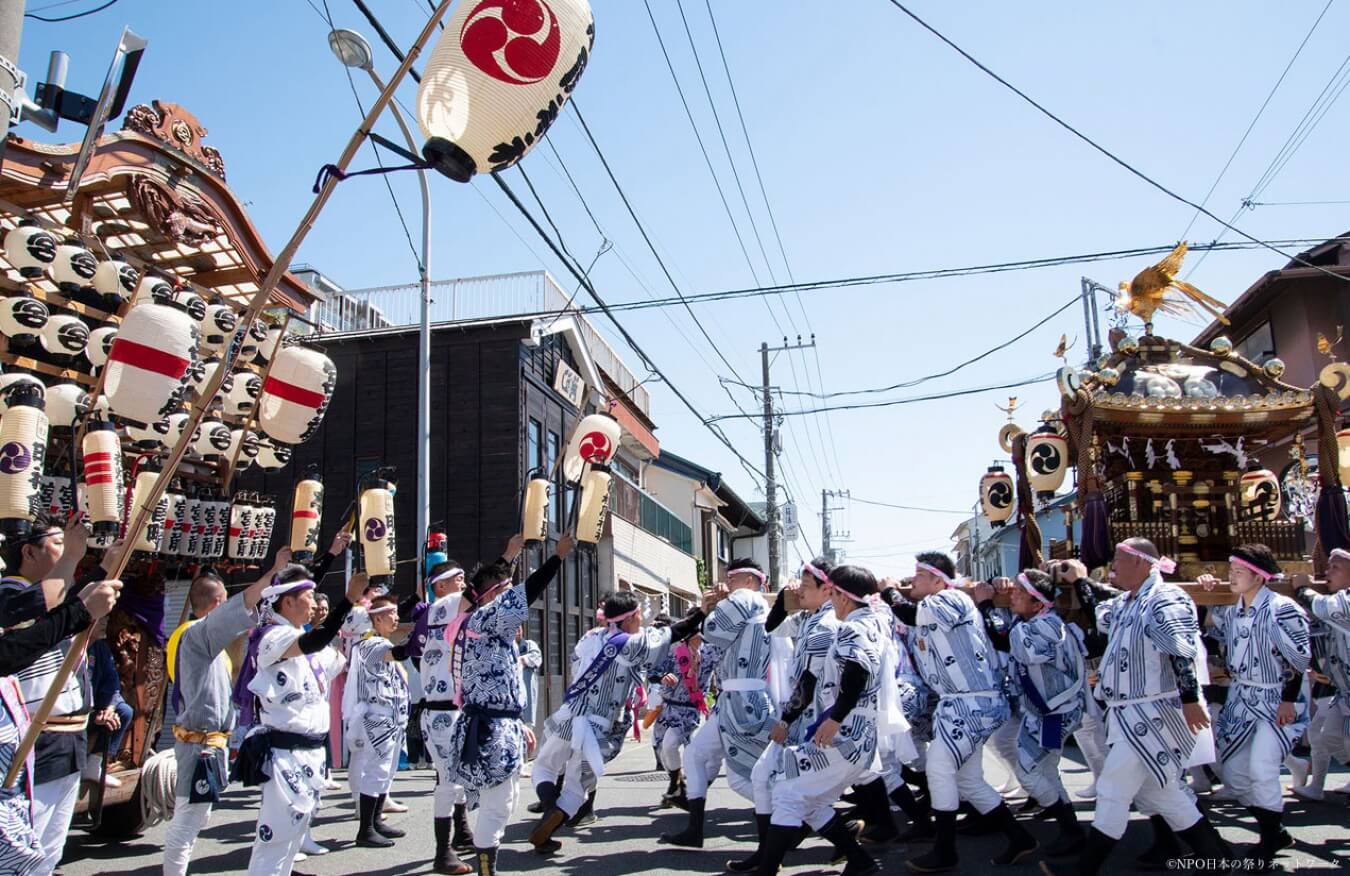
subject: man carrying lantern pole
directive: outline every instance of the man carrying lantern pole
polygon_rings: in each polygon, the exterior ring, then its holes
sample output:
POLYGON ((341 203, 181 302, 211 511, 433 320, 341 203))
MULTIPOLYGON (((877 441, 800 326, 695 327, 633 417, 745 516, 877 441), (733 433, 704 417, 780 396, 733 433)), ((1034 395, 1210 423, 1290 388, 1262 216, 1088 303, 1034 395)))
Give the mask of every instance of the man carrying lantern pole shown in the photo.
MULTIPOLYGON (((564 704, 545 720, 547 735, 532 766, 532 773, 537 795, 546 809, 529 839, 539 852, 554 851, 559 846, 552 833, 577 814, 605 771, 605 764, 619 754, 628 725, 623 721, 631 696, 652 669, 665 659, 673 643, 686 641, 698 632, 706 611, 699 609, 665 628, 643 627, 637 596, 630 591, 617 591, 606 596, 601 607, 606 628, 598 651, 576 675, 565 693, 564 704), (560 776, 566 776, 561 790, 557 787, 560 776), (624 732, 612 732, 619 725, 624 732)), ((710 609, 716 595, 707 593, 703 603, 710 609)))
MULTIPOLYGON (((1323 787, 1332 757, 1344 764, 1350 764, 1350 551, 1338 548, 1331 551, 1326 576, 1328 594, 1320 594, 1307 586, 1297 589, 1297 597, 1324 633, 1321 663, 1321 669, 1335 688, 1335 695, 1319 701, 1319 709, 1308 730, 1309 741, 1312 751, 1312 763, 1309 781, 1305 786, 1292 789, 1295 794, 1306 799, 1321 800, 1324 796, 1323 787)), ((1350 785, 1346 785, 1340 793, 1350 793, 1350 785)))
POLYGON ((281 548, 271 569, 245 590, 228 599, 224 581, 212 571, 202 572, 191 583, 187 597, 194 616, 172 640, 173 680, 171 696, 175 709, 175 758, 178 766, 174 814, 166 832, 163 863, 164 876, 184 876, 187 872, 193 846, 225 788, 228 766, 228 741, 236 719, 232 703, 231 662, 224 649, 256 624, 255 610, 264 590, 290 562, 290 548, 281 548))

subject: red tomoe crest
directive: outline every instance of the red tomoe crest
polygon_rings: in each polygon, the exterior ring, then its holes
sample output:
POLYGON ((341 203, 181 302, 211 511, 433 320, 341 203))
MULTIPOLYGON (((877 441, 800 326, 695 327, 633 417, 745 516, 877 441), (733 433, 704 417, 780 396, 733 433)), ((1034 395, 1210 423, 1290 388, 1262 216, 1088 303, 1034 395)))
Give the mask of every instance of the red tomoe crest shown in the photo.
POLYGON ((524 85, 539 82, 553 70, 560 54, 561 36, 556 15, 543 0, 482 0, 467 16, 460 35, 461 48, 467 59, 483 72, 495 79, 513 85, 524 85))
POLYGON ((590 463, 603 463, 608 459, 610 451, 610 442, 608 436, 602 432, 596 431, 584 436, 578 446, 578 451, 583 461, 590 463))

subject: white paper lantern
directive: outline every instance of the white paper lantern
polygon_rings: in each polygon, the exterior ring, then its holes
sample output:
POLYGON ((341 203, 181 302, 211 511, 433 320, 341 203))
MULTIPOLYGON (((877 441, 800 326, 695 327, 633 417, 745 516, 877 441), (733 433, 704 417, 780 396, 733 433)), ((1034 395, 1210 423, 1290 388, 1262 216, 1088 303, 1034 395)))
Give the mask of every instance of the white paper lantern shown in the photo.
POLYGON ((167 279, 160 275, 148 272, 139 280, 133 302, 133 306, 138 306, 149 303, 165 306, 173 306, 175 299, 175 291, 173 285, 167 279))
POLYGON ((233 429, 231 433, 230 446, 224 458, 236 460, 235 468, 236 472, 245 470, 256 460, 259 450, 259 442, 256 435, 241 429, 233 429))
POLYGON ((0 302, 0 332, 13 341, 22 344, 30 344, 37 341, 42 330, 47 324, 50 318, 49 310, 44 302, 25 294, 14 294, 0 302))
POLYGON ((84 352, 89 338, 89 328, 78 316, 62 313, 53 313, 40 333, 41 345, 47 352, 64 359, 76 356, 84 352))
POLYGON ((294 493, 291 521, 290 547, 296 557, 304 561, 312 558, 317 551, 322 514, 324 490, 322 482, 311 473, 297 484, 294 493))
POLYGON ((48 435, 48 421, 44 411, 44 399, 37 389, 29 385, 19 385, 10 390, 9 407, 0 419, 0 532, 7 538, 19 538, 27 534, 29 526, 40 509, 40 489, 48 435))
POLYGON ((167 450, 171 450, 183 434, 189 415, 181 411, 170 414, 162 420, 163 424, 162 430, 157 424, 152 424, 152 428, 159 435, 162 446, 167 450))
POLYGON ((250 371, 243 371, 233 374, 230 389, 222 395, 223 406, 225 414, 232 416, 247 416, 253 409, 261 390, 263 381, 260 376, 250 371))
POLYGON ((160 420, 148 425, 131 422, 123 423, 126 435, 140 450, 155 450, 159 448, 162 438, 167 432, 167 420, 160 420))
POLYGON ((75 494, 72 481, 69 477, 44 475, 41 480, 39 490, 39 507, 51 520, 67 521, 76 513, 75 494))
POLYGON ((263 560, 270 552, 270 546, 274 532, 277 513, 271 499, 267 498, 258 506, 255 516, 255 533, 251 546, 250 560, 263 560))
POLYGON ((203 345, 210 350, 219 351, 223 349, 226 342, 234 332, 238 322, 238 317, 229 306, 222 304, 208 306, 205 318, 202 322, 203 340, 203 345))
POLYGON ((457 5, 428 58, 417 97, 417 113, 423 137, 428 138, 422 153, 440 172, 458 181, 467 182, 475 172, 486 173, 510 167, 542 138, 577 84, 588 60, 594 37, 593 16, 586 0, 481 0, 457 5))
POLYGON ((1046 426, 1031 434, 1026 444, 1026 467, 1028 480, 1038 499, 1051 500, 1064 481, 1069 467, 1068 442, 1051 427, 1046 426))
POLYGON ((82 497, 94 534, 101 537, 114 536, 119 532, 123 503, 123 473, 121 445, 112 423, 105 420, 95 419, 90 422, 86 430, 82 446, 84 478, 82 497))
POLYGON ((264 431, 272 440, 297 445, 312 436, 321 423, 336 383, 336 368, 327 357, 315 350, 301 347, 290 347, 279 352, 274 359, 258 401, 258 419, 264 431))
POLYGON ((205 458, 214 459, 222 458, 230 450, 231 442, 231 431, 228 425, 218 420, 204 420, 195 435, 192 445, 192 451, 205 458))
POLYGON ((244 559, 248 549, 248 543, 253 525, 253 516, 256 509, 249 503, 241 500, 237 500, 229 509, 229 527, 227 543, 227 554, 230 559, 238 560, 244 559))
POLYGON ((190 493, 185 498, 185 502, 181 524, 182 530, 182 538, 180 544, 181 555, 188 557, 202 557, 202 544, 206 529, 204 518, 206 503, 194 494, 190 493))
POLYGON ((107 361, 114 341, 117 335, 117 328, 113 326, 102 326, 90 331, 84 354, 96 370, 103 367, 107 361))
POLYGON ((182 518, 186 511, 186 497, 182 494, 171 490, 165 493, 165 516, 162 530, 158 545, 159 552, 166 555, 175 556, 180 553, 182 545, 182 518))
POLYGON ((1282 494, 1278 478, 1272 471, 1254 465, 1240 477, 1239 485, 1241 520, 1272 521, 1279 519, 1282 506, 1282 494))
POLYGON ((20 372, 14 372, 0 375, 0 416, 8 409, 8 402, 9 394, 21 384, 35 387, 35 391, 41 396, 45 396, 45 386, 41 381, 29 374, 20 372))
POLYGON ((24 278, 32 280, 43 276, 55 260, 56 252, 59 242, 56 236, 31 220, 23 220, 5 235, 4 244, 5 257, 10 264, 17 269, 24 278))
POLYGON ((261 348, 268 340, 267 324, 258 319, 250 324, 237 361, 242 364, 253 361, 258 355, 261 348))
POLYGON ((137 289, 141 278, 140 271, 127 262, 117 257, 99 263, 92 281, 94 289, 102 295, 124 301, 130 299, 137 289))
POLYGON ((221 558, 225 554, 230 525, 231 513, 231 502, 218 497, 207 502, 208 513, 207 517, 208 523, 203 544, 204 557, 211 559, 221 558))
POLYGON ((598 413, 583 418, 574 429, 563 458, 563 476, 568 483, 577 484, 582 476, 584 465, 588 463, 594 466, 606 466, 617 452, 622 434, 622 429, 618 421, 608 414, 598 413))
POLYGON ((595 545, 603 538, 605 519, 612 477, 607 467, 587 467, 582 479, 581 494, 579 502, 576 530, 576 538, 579 543, 595 545))
POLYGON ((1015 490, 1012 477, 1006 473, 1000 465, 994 464, 988 470, 981 478, 980 489, 982 508, 992 527, 997 528, 1004 526, 1016 511, 1015 502, 1015 490))
POLYGON ((528 545, 540 544, 547 538, 548 530, 547 513, 551 499, 552 483, 547 477, 536 477, 529 480, 526 489, 522 518, 522 532, 528 545))
MULTIPOLYGON (((133 551, 156 552, 163 532, 167 503, 167 496, 161 496, 150 513, 145 525, 141 529, 132 543, 133 551)), ((134 482, 130 509, 126 522, 128 533, 141 511, 146 505, 146 499, 157 483, 161 473, 151 465, 145 465, 138 472, 134 482)))
POLYGON ((176 292, 174 296, 174 306, 183 311, 200 327, 206 318, 207 306, 204 300, 187 287, 176 292))
POLYGON ((273 441, 265 436, 260 436, 258 442, 258 451, 256 462, 264 471, 270 472, 279 470, 289 463, 292 457, 292 450, 290 446, 273 441))
POLYGON ((154 422, 172 411, 189 365, 197 352, 197 328, 184 313, 162 305, 142 303, 132 308, 123 322, 110 352, 104 388, 115 414, 144 424, 154 422))
POLYGON ((378 487, 365 490, 361 495, 359 505, 360 535, 367 574, 373 577, 393 574, 396 567, 396 553, 393 494, 388 488, 378 487))
POLYGON ((258 356, 264 363, 270 361, 275 354, 282 341, 284 334, 283 329, 279 326, 271 326, 266 331, 266 340, 259 347, 258 356))
POLYGON ((93 288, 92 282, 98 267, 97 261, 93 254, 76 240, 69 240, 57 247, 51 270, 52 276, 61 292, 69 296, 93 288))
POLYGON ((45 392, 46 411, 50 425, 54 428, 69 429, 73 427, 79 418, 87 412, 88 393, 81 386, 71 383, 63 383, 50 386, 45 392))

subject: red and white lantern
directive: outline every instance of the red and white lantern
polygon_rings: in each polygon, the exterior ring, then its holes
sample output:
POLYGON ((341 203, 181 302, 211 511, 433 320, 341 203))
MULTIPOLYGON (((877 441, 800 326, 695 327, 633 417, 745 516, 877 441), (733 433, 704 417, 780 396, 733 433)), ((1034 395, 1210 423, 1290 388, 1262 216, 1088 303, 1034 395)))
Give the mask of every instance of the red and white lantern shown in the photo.
POLYGON ((7 538, 20 538, 27 534, 32 521, 40 511, 40 489, 48 435, 48 421, 44 411, 44 396, 30 385, 20 384, 10 390, 7 409, 0 419, 0 532, 7 538))
POLYGON ((254 524, 253 518, 256 510, 251 503, 244 501, 240 497, 229 509, 229 526, 227 544, 227 554, 230 559, 237 560, 245 559, 249 551, 249 542, 254 524))
POLYGON ((181 547, 182 555, 189 557, 202 557, 202 537, 205 532, 203 517, 206 503, 196 495, 189 493, 185 498, 184 512, 180 524, 182 530, 181 547))
POLYGON ((117 328, 112 326, 104 326, 93 329, 89 334, 84 353, 96 371, 105 365, 111 352, 113 342, 117 335, 117 328))
POLYGON ((595 545, 603 538, 609 493, 613 478, 605 466, 587 467, 583 476, 579 504, 576 529, 576 539, 579 543, 595 545))
POLYGON ((231 503, 223 498, 217 497, 204 502, 206 511, 204 518, 206 524, 203 540, 203 554, 205 558, 216 559, 225 555, 231 520, 231 503))
POLYGON ((517 163, 545 134, 577 84, 588 60, 594 37, 593 15, 586 0, 463 0, 452 13, 428 58, 417 97, 417 116, 426 142, 422 153, 442 174, 465 183, 475 174, 501 170, 517 163))
POLYGON ((196 354, 198 331, 185 313, 157 304, 140 304, 131 309, 122 324, 110 352, 105 380, 105 391, 114 413, 126 419, 151 423, 170 413, 177 404, 179 391, 190 363, 196 354))
POLYGON ((80 317, 71 314, 53 313, 39 333, 42 348, 57 357, 59 361, 68 361, 84 352, 89 338, 89 329, 80 317))
POLYGON ((75 496, 71 478, 58 476, 42 476, 39 489, 39 506, 49 519, 63 522, 71 519, 75 512, 75 496))
POLYGON ((256 507, 255 522, 255 533, 251 544, 250 560, 262 560, 270 551, 270 545, 274 531, 277 514, 273 501, 270 497, 261 497, 261 503, 256 507))
POLYGON ((336 384, 336 368, 327 357, 315 350, 302 347, 290 347, 279 352, 274 359, 258 400, 258 418, 263 430, 272 440, 288 444, 299 444, 311 437, 320 425, 336 384))
POLYGON ((112 423, 102 419, 94 419, 87 426, 82 446, 84 477, 83 499, 95 536, 102 537, 114 536, 119 532, 123 505, 123 467, 120 441, 112 423))
POLYGON ((124 301, 130 299, 138 287, 140 280, 140 271, 127 262, 117 257, 98 263, 92 282, 94 289, 102 295, 124 301))
POLYGON ((361 493, 359 504, 360 536, 367 574, 373 577, 393 574, 396 568, 396 554, 393 493, 385 487, 369 488, 361 493))
POLYGON ((314 556, 317 550, 322 513, 324 491, 322 482, 318 479, 316 470, 311 472, 295 486, 291 524, 290 547, 294 555, 302 561, 306 561, 314 556))
POLYGON ((990 466, 980 482, 980 491, 982 508, 991 525, 996 528, 1003 527, 1015 512, 1015 493, 1013 479, 998 464, 990 466))
POLYGON ((22 345, 35 343, 50 319, 50 313, 45 303, 27 294, 14 294, 0 302, 0 332, 12 341, 22 345))
POLYGON ((616 419, 606 413, 596 413, 583 418, 577 425, 566 448, 563 461, 563 475, 568 484, 578 484, 586 464, 594 466, 607 466, 617 452, 622 434, 622 428, 616 419))
POLYGON ((187 510, 187 503, 186 496, 181 493, 171 490, 165 493, 165 515, 163 527, 159 543, 159 552, 166 555, 175 556, 180 554, 182 547, 182 520, 187 510))

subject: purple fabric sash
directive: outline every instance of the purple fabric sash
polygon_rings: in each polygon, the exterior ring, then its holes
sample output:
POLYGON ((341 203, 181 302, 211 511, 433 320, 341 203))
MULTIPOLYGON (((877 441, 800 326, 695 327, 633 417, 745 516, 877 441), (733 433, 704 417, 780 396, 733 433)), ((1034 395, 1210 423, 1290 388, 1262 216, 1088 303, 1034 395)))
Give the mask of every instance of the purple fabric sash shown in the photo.
POLYGON ((629 638, 629 634, 617 632, 613 635, 608 637, 600 652, 582 674, 575 679, 565 692, 565 702, 570 702, 585 693, 592 685, 596 683, 621 652, 629 638))

